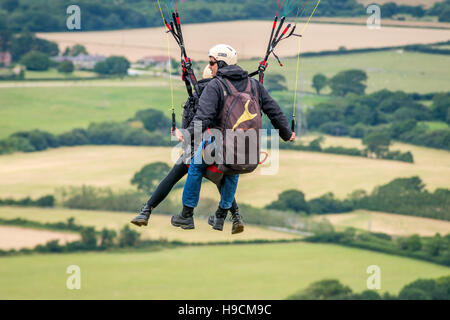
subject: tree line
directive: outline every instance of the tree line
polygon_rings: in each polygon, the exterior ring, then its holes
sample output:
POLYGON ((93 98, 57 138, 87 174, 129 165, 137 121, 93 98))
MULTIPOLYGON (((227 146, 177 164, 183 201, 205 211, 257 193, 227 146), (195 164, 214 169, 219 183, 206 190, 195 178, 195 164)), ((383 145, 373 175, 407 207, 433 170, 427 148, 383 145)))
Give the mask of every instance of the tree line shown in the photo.
POLYGON ((128 121, 122 122, 113 122, 91 123, 87 129, 83 129, 77 128, 67 132, 57 135, 45 131, 37 130, 17 132, 0 141, 0 154, 4 154, 16 152, 30 152, 41 151, 51 148, 56 148, 66 146, 95 145, 120 145, 143 146, 165 146, 170 145, 170 138, 166 133, 169 129, 171 125, 171 121, 160 111, 152 109, 137 111, 136 116, 129 121, 137 120, 143 122, 144 128, 135 128, 131 127, 128 121))
POLYGON ((18 250, 12 249, 8 251, 4 250, 0 250, 0 256, 19 254, 42 253, 66 253, 84 251, 101 251, 124 248, 133 248, 143 246, 148 247, 153 246, 158 243, 140 241, 140 234, 134 230, 130 229, 128 225, 124 226, 118 233, 115 230, 104 228, 100 231, 96 231, 94 227, 83 226, 75 223, 75 219, 72 217, 65 222, 47 223, 42 223, 35 221, 31 221, 19 218, 10 220, 0 219, 0 224, 10 226, 20 226, 30 228, 36 228, 49 230, 66 231, 70 231, 80 233, 81 240, 74 241, 63 244, 59 244, 59 240, 53 240, 49 241, 45 244, 38 245, 31 249, 25 248, 18 250))
POLYGON ((389 150, 390 140, 380 139, 379 135, 374 133, 367 136, 363 141, 363 143, 366 147, 365 149, 361 150, 357 148, 349 148, 338 146, 322 147, 323 137, 320 137, 313 140, 307 145, 301 144, 280 144, 279 147, 281 149, 307 151, 314 152, 362 157, 371 158, 374 153, 377 159, 400 161, 410 163, 414 163, 414 158, 411 152, 391 151, 389 150))
MULTIPOLYGON (((385 141, 384 145, 389 146, 391 140, 396 140, 408 143, 430 147, 450 150, 450 128, 438 130, 429 130, 421 121, 435 121, 444 122, 450 125, 450 92, 446 92, 433 94, 426 98, 432 98, 432 106, 429 108, 419 102, 424 98, 422 96, 414 93, 410 94, 400 91, 393 92, 386 89, 369 94, 365 94, 367 75, 363 70, 347 70, 339 73, 330 79, 321 74, 314 75, 313 86, 319 94, 327 85, 332 90, 332 94, 337 98, 330 102, 322 103, 307 111, 306 116, 309 129, 315 130, 335 136, 347 136, 376 141, 385 141)), ((373 152, 382 154, 383 149, 373 148, 373 152)))
MULTIPOLYGON (((98 1, 94 0, 58 1, 34 0, 1 0, 0 5, 0 29, 5 28, 15 31, 52 32, 59 31, 66 31, 66 8, 70 5, 77 5, 81 7, 82 21, 81 29, 86 31, 152 27, 161 26, 161 18, 152 1, 141 0, 123 1, 110 0, 98 1)), ((179 6, 182 21, 186 23, 194 23, 239 20, 258 19, 273 19, 278 0, 261 1, 257 0, 191 0, 184 2, 180 1, 179 6)), ((428 10, 420 6, 398 5, 391 3, 382 5, 383 17, 389 18, 398 14, 408 14, 419 18, 425 15, 439 16, 439 21, 448 21, 448 1, 436 4, 428 10)), ((354 0, 322 0, 316 12, 315 16, 338 17, 353 17, 366 15, 365 7, 354 0)), ((287 16, 295 16, 298 7, 286 5, 281 13, 287 16)), ((309 15, 315 6, 315 2, 309 2, 306 7, 304 15, 309 15)), ((166 0, 161 0, 162 7, 165 11, 170 6, 166 0)))
POLYGON ((331 226, 331 230, 319 232, 310 237, 306 237, 303 241, 315 243, 332 243, 350 247, 354 247, 401 256, 405 256, 428 261, 443 265, 450 266, 450 233, 446 235, 435 234, 433 237, 421 237, 416 234, 406 237, 393 237, 384 233, 375 233, 355 230, 355 228, 348 228, 342 232, 336 232, 331 226))
POLYGON ((371 193, 361 190, 357 190, 353 192, 344 200, 336 199, 333 193, 327 193, 321 196, 307 201, 304 193, 298 190, 287 190, 279 194, 278 199, 266 206, 267 209, 286 210, 306 214, 318 214, 341 213, 350 212, 359 209, 363 209, 375 211, 445 220, 450 221, 450 189, 439 188, 432 192, 425 189, 425 185, 419 177, 412 177, 410 178, 398 178, 384 185, 376 187, 371 193))
POLYGON ((394 295, 387 292, 380 294, 375 290, 365 290, 360 293, 356 293, 349 287, 343 284, 339 280, 333 279, 327 279, 314 282, 306 288, 295 293, 286 298, 289 300, 450 300, 450 276, 434 279, 418 279, 404 286, 400 291, 398 295, 394 295))

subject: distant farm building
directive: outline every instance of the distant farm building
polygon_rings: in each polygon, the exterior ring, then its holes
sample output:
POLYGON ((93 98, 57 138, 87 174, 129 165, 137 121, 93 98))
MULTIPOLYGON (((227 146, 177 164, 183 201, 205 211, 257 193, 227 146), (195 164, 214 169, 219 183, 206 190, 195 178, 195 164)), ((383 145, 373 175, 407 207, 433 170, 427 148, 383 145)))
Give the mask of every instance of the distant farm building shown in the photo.
POLYGON ((106 60, 106 57, 101 55, 86 55, 80 54, 82 55, 74 56, 63 56, 53 57, 52 60, 56 62, 71 61, 77 69, 83 69, 90 70, 94 69, 96 63, 106 60))
POLYGON ((148 56, 143 58, 138 61, 138 64, 144 65, 145 67, 152 66, 163 68, 167 68, 169 66, 170 60, 168 57, 169 56, 148 56))

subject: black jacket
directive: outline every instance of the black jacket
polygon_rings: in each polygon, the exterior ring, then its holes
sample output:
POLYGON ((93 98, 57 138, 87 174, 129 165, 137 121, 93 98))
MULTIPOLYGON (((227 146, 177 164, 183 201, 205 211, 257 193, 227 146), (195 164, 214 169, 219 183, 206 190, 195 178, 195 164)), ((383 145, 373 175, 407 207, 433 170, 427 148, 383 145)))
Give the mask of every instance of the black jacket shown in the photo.
MULTIPOLYGON (((193 93, 193 97, 189 97, 184 106, 184 109, 182 117, 182 127, 183 129, 187 129, 194 118, 196 113, 199 101, 199 97, 195 91, 193 93)), ((201 96, 203 91, 207 85, 212 79, 203 79, 199 81, 198 82, 199 93, 201 96)))
MULTIPOLYGON (((203 91, 200 98, 195 116, 187 129, 192 137, 194 133, 194 121, 201 121, 203 132, 207 127, 214 128, 216 125, 216 121, 224 104, 224 93, 218 79, 212 79, 203 91)), ((276 101, 272 98, 262 84, 254 79, 250 79, 257 84, 257 88, 261 109, 269 118, 274 128, 279 130, 281 138, 285 141, 289 140, 292 134, 288 121, 286 117, 276 101)), ((243 92, 247 86, 248 72, 236 65, 220 68, 216 76, 228 79, 238 91, 243 92)))

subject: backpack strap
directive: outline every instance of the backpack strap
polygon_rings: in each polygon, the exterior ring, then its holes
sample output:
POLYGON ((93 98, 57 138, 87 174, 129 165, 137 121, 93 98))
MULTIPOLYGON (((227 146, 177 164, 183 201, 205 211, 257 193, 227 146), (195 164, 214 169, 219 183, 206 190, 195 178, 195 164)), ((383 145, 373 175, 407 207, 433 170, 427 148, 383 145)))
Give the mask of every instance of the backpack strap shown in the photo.
POLYGON ((233 92, 230 86, 229 85, 229 81, 226 80, 221 77, 216 77, 216 78, 219 82, 219 83, 222 87, 223 90, 227 92, 228 96, 231 96, 233 92))
POLYGON ((262 99, 260 90, 258 89, 259 83, 256 79, 250 78, 249 77, 251 84, 251 92, 253 96, 258 97, 258 100, 261 107, 262 109, 262 99))

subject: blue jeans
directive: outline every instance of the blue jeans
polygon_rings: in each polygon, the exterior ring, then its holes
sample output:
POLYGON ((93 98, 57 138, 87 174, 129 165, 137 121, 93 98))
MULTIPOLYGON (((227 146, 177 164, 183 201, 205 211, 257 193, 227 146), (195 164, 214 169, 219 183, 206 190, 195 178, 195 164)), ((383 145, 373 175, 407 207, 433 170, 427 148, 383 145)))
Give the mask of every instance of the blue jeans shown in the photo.
MULTIPOLYGON (((203 142, 199 147, 191 161, 186 182, 184 188, 182 201, 185 206, 193 208, 197 207, 199 199, 203 174, 209 165, 204 162, 202 152, 206 142, 203 142), (202 161, 195 161, 195 159, 200 160, 200 156, 202 161)), ((220 187, 221 200, 218 206, 223 209, 230 209, 232 205, 238 185, 239 175, 225 175, 223 179, 221 189, 220 187)))

